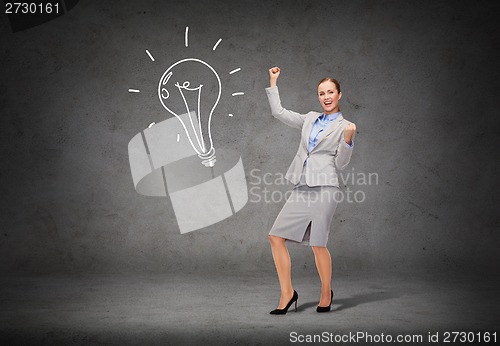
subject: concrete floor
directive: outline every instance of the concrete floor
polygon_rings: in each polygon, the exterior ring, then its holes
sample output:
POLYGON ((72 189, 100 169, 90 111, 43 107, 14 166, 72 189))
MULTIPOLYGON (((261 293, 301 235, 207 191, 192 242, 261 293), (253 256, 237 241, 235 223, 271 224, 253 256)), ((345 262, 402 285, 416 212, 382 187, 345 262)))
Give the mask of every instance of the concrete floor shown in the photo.
POLYGON ((360 332, 366 332, 373 336, 384 334, 422 335, 426 342, 427 332, 440 332, 441 339, 446 331, 496 331, 499 337, 499 287, 497 278, 492 279, 450 274, 438 277, 377 276, 373 275, 337 276, 333 281, 335 294, 334 311, 319 315, 315 310, 319 296, 319 278, 314 272, 293 273, 294 287, 299 293, 298 312, 291 311, 285 316, 270 316, 269 311, 275 308, 279 298, 279 287, 275 273, 237 273, 233 272, 203 273, 174 273, 131 275, 115 275, 2 277, 0 289, 0 343, 5 344, 173 344, 205 344, 272 345, 291 344, 290 332, 304 335, 326 332, 337 335, 360 332))

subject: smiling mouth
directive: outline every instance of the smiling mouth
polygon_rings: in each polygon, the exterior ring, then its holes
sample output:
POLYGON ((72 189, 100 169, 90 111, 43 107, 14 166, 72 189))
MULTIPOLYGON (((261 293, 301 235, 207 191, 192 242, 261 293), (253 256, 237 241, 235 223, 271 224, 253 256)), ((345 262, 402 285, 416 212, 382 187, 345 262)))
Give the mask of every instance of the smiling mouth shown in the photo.
POLYGON ((331 101, 327 101, 323 103, 326 105, 330 105, 333 103, 331 101))

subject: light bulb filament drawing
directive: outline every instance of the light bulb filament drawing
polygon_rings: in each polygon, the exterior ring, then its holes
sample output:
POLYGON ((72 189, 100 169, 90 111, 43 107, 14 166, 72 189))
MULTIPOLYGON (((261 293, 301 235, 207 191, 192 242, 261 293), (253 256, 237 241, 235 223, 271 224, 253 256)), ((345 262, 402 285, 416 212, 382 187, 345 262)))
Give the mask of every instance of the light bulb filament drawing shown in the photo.
MULTIPOLYGON (((200 102, 201 100, 201 88, 204 86, 201 84, 195 88, 189 88, 190 84, 190 81, 185 81, 181 87, 178 82, 174 84, 178 89, 181 95, 184 102, 186 109, 188 115, 189 113, 189 118, 191 125, 193 129, 195 128, 189 107, 184 94, 183 89, 189 91, 198 91, 197 102, 198 126, 200 136, 194 131, 198 144, 200 147, 202 152, 206 152, 204 140, 200 141, 199 137, 203 138, 203 134, 201 124, 200 102)), ((201 153, 197 151, 198 155, 201 153)))

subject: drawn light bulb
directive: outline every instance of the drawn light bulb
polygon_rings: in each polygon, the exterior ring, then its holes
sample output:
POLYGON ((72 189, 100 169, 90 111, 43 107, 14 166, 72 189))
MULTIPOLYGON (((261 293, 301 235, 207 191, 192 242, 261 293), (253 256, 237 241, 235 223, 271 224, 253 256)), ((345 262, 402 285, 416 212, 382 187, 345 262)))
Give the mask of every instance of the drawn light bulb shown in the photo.
POLYGON ((214 167, 216 160, 211 131, 211 121, 213 113, 220 99, 221 93, 221 82, 217 73, 210 65, 203 61, 195 58, 186 58, 175 63, 166 70, 159 81, 158 90, 159 99, 164 108, 178 119, 181 123, 192 147, 206 167, 214 167))
MULTIPOLYGON (((216 71, 208 64, 201 60, 193 58, 186 58, 171 65, 161 76, 158 86, 158 96, 161 104, 168 112, 175 116, 158 122, 152 122, 131 139, 128 146, 129 160, 134 187, 139 194, 146 196, 169 196, 181 234, 194 231, 212 225, 233 215, 243 208, 248 201, 248 191, 245 172, 241 156, 228 148, 218 147, 218 160, 217 167, 211 131, 211 119, 221 97, 221 81, 216 71), (192 169, 200 164, 195 154, 201 159, 202 164, 212 169, 192 169), (186 136, 180 134, 184 131, 186 136)), ((188 26, 185 28, 185 47, 189 46, 188 26)), ((129 88, 127 92, 139 95, 140 89, 129 88)), ((229 76, 239 72, 241 68, 237 67, 229 71, 229 76)), ((156 62, 153 56, 147 48, 145 51, 151 61, 156 62)), ((216 50, 222 41, 220 37, 211 50, 216 50)), ((245 92, 240 91, 231 93, 231 96, 242 96, 245 92)), ((228 117, 234 117, 229 112, 228 117)))

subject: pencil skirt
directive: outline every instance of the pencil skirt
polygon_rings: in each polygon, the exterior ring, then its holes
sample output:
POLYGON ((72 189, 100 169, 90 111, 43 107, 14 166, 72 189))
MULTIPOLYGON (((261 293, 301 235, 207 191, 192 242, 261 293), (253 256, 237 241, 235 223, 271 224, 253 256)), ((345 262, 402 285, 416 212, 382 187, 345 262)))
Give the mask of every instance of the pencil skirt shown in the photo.
POLYGON ((273 235, 307 246, 311 246, 326 247, 330 231, 330 227, 339 199, 340 188, 333 186, 324 186, 310 187, 305 185, 295 187, 276 219, 268 235, 273 235))

